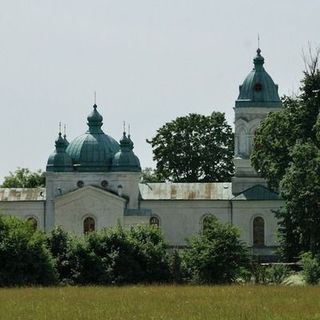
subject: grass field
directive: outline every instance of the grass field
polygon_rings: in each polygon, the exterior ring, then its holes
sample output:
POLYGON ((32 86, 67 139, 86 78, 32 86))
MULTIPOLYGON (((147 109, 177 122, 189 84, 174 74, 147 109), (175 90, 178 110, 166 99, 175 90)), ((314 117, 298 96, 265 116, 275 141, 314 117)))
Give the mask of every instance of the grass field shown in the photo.
POLYGON ((185 319, 219 319, 223 320, 234 319, 320 319, 320 286, 310 287, 256 286, 131 286, 127 287, 73 287, 0 289, 0 320, 10 319, 20 320, 88 319, 92 320, 105 319, 185 319))

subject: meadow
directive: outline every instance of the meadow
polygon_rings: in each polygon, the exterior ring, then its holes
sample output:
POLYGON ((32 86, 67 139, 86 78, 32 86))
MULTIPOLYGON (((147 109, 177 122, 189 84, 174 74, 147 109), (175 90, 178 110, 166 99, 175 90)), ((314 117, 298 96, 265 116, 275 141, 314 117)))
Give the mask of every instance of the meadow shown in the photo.
POLYGON ((0 320, 10 319, 37 320, 92 319, 97 320, 102 319, 125 320, 136 319, 163 319, 167 320, 174 319, 219 319, 223 320, 234 319, 266 319, 270 320, 277 319, 320 319, 320 286, 306 286, 302 287, 237 285, 229 286, 137 286, 115 287, 62 287, 40 288, 16 288, 0 289, 0 320))

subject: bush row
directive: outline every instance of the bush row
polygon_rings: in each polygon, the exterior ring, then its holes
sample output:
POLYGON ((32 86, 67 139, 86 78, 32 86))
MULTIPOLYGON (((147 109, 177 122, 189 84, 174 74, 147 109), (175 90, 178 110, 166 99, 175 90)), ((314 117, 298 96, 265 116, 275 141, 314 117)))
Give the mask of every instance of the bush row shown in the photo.
POLYGON ((232 226, 221 224, 213 217, 206 225, 206 229, 192 238, 188 240, 188 249, 182 250, 168 250, 162 234, 159 228, 150 226, 138 226, 125 229, 119 226, 97 232, 93 232, 80 237, 69 233, 58 227, 48 234, 38 231, 34 231, 31 224, 10 216, 0 216, 0 286, 33 285, 49 285, 61 283, 68 284, 98 284, 102 285, 119 284, 180 282, 213 283, 223 283, 235 281, 248 262, 248 257, 245 245, 239 239, 239 231, 232 226))

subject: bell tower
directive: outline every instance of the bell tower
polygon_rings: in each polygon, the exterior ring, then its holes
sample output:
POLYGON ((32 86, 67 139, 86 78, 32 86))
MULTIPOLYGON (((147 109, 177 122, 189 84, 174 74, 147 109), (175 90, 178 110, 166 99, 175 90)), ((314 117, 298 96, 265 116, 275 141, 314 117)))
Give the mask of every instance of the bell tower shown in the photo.
POLYGON ((235 170, 235 175, 232 180, 232 192, 236 195, 249 188, 259 184, 266 185, 265 180, 261 178, 251 165, 250 156, 251 155, 253 139, 256 128, 269 112, 279 111, 282 105, 278 92, 278 85, 275 84, 270 76, 264 69, 264 58, 262 57, 260 48, 258 48, 257 53, 253 60, 254 66, 251 72, 248 74, 243 83, 239 88, 239 95, 235 103, 235 154, 234 158, 235 170))

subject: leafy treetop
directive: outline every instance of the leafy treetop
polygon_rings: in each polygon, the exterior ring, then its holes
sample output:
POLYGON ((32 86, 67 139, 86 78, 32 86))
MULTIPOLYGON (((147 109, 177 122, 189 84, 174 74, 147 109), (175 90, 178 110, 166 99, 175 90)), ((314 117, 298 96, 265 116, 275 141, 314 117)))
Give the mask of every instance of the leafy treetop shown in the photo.
POLYGON ((231 126, 227 124, 224 113, 214 112, 208 116, 197 114, 190 114, 183 117, 179 117, 172 121, 167 123, 157 130, 157 134, 152 139, 146 141, 152 146, 153 152, 153 158, 156 162, 156 175, 160 178, 176 182, 203 182, 230 181, 232 175, 234 170, 233 161, 233 154, 234 138, 231 126))
POLYGON ((30 171, 28 168, 17 168, 17 169, 14 173, 12 172, 9 173, 9 176, 4 177, 4 181, 2 185, 3 188, 27 188, 44 187, 45 185, 45 180, 44 173, 40 170, 39 170, 35 172, 30 171))

